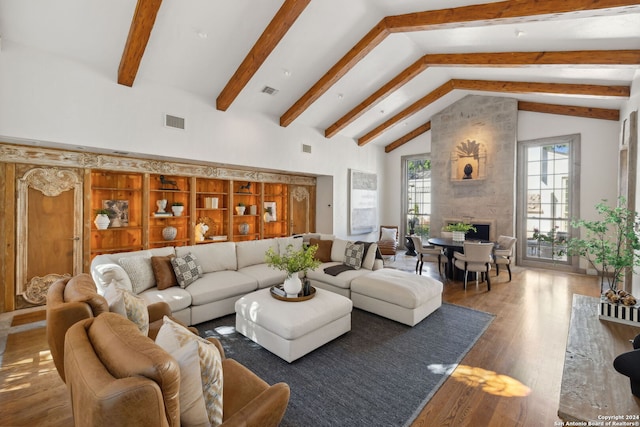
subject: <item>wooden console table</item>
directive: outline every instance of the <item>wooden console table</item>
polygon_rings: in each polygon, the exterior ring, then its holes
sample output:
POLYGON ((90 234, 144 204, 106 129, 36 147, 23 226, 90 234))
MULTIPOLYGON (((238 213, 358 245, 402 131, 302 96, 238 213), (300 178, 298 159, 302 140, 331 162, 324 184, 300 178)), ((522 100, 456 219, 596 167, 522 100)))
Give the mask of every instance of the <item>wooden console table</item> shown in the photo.
POLYGON ((640 333, 640 327, 632 326, 598 319, 598 298, 575 294, 573 298, 573 303, 562 380, 558 416, 564 421, 602 422, 605 416, 623 416, 618 421, 638 422, 638 418, 632 417, 640 414, 640 400, 631 394, 629 378, 617 372, 613 367, 613 361, 619 354, 633 350, 631 340, 640 333))

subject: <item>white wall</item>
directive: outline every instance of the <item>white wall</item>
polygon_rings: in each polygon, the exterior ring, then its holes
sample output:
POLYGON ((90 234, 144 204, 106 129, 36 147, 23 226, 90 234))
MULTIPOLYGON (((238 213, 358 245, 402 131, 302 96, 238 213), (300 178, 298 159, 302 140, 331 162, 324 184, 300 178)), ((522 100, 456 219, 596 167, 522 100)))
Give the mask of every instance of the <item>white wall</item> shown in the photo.
MULTIPOLYGON (((215 109, 215 99, 203 99, 193 94, 139 80, 130 88, 116 84, 116 75, 108 76, 82 64, 6 42, 0 54, 0 141, 9 142, 31 140, 85 147, 155 155, 181 159, 194 159, 231 165, 256 167, 333 177, 333 218, 322 223, 323 231, 347 238, 348 172, 349 168, 381 174, 384 149, 371 144, 359 148, 354 140, 338 136, 327 140, 319 130, 294 123, 286 128, 279 126, 278 118, 234 111, 233 104, 226 113, 215 109), (166 113, 186 118, 186 131, 163 127, 162 119, 166 113), (302 153, 302 144, 312 145, 312 154, 302 153)), ((372 236, 356 236, 363 240, 370 238, 372 236)))

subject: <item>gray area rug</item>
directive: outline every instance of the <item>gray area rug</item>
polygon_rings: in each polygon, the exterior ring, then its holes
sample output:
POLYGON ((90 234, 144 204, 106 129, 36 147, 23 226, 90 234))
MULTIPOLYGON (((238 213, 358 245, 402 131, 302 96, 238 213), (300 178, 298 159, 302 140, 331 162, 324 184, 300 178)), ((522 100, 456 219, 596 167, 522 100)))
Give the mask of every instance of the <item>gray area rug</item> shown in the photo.
POLYGON ((447 371, 437 367, 459 363, 494 319, 494 315, 445 303, 440 308, 413 328, 358 309, 353 310, 351 331, 290 364, 269 352, 235 331, 235 314, 197 325, 201 336, 218 338, 223 344, 227 357, 236 359, 270 384, 285 382, 290 385, 291 393, 289 405, 281 426, 401 426, 410 424, 448 376, 447 371))

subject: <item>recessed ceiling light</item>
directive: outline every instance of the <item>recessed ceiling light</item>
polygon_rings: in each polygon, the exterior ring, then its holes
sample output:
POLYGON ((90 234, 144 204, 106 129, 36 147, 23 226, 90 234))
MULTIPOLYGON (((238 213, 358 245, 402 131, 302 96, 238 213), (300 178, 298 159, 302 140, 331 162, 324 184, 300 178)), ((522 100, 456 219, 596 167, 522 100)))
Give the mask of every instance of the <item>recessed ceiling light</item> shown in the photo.
POLYGON ((521 37, 525 34, 525 32, 521 30, 517 30, 515 31, 516 37, 520 38, 521 37))
POLYGON ((208 34, 204 31, 199 30, 195 32, 200 39, 206 39, 208 38, 208 34))
POLYGON ((339 93, 337 96, 338 99, 341 100, 345 97, 344 96, 342 93, 339 93))
POLYGON ((288 70, 286 68, 283 72, 283 73, 285 77, 289 77, 291 76, 291 72, 288 70))

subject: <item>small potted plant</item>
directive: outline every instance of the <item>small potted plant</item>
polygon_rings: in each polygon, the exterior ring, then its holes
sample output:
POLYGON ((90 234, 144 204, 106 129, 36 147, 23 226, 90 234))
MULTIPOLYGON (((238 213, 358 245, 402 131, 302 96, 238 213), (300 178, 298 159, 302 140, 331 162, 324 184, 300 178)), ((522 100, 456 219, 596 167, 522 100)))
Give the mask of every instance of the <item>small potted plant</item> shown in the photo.
POLYGON ((315 254, 318 248, 317 244, 298 250, 294 250, 292 244, 288 245, 284 254, 277 253, 271 246, 267 251, 265 255, 265 260, 269 267, 284 271, 288 274, 284 282, 284 289, 288 297, 297 297, 302 287, 302 283, 299 274, 301 271, 305 277, 308 270, 316 268, 320 265, 320 261, 315 258, 315 254))
POLYGON ((477 229, 473 225, 465 223, 459 222, 460 223, 450 224, 444 227, 445 231, 453 233, 453 241, 465 241, 465 234, 469 231, 474 230, 472 231, 477 232, 477 229))
POLYGON ((237 216, 238 215, 244 215, 244 214, 246 207, 244 203, 238 203, 238 204, 235 208, 237 216))
POLYGON ((173 202, 171 207, 172 211, 175 214, 173 215, 177 217, 181 216, 184 209, 184 204, 181 202, 173 202))
POLYGON ((94 224, 96 225, 97 229, 102 230, 107 229, 110 224, 110 220, 109 215, 111 212, 107 209, 98 209, 95 211, 96 215, 96 216, 94 220, 94 224))

